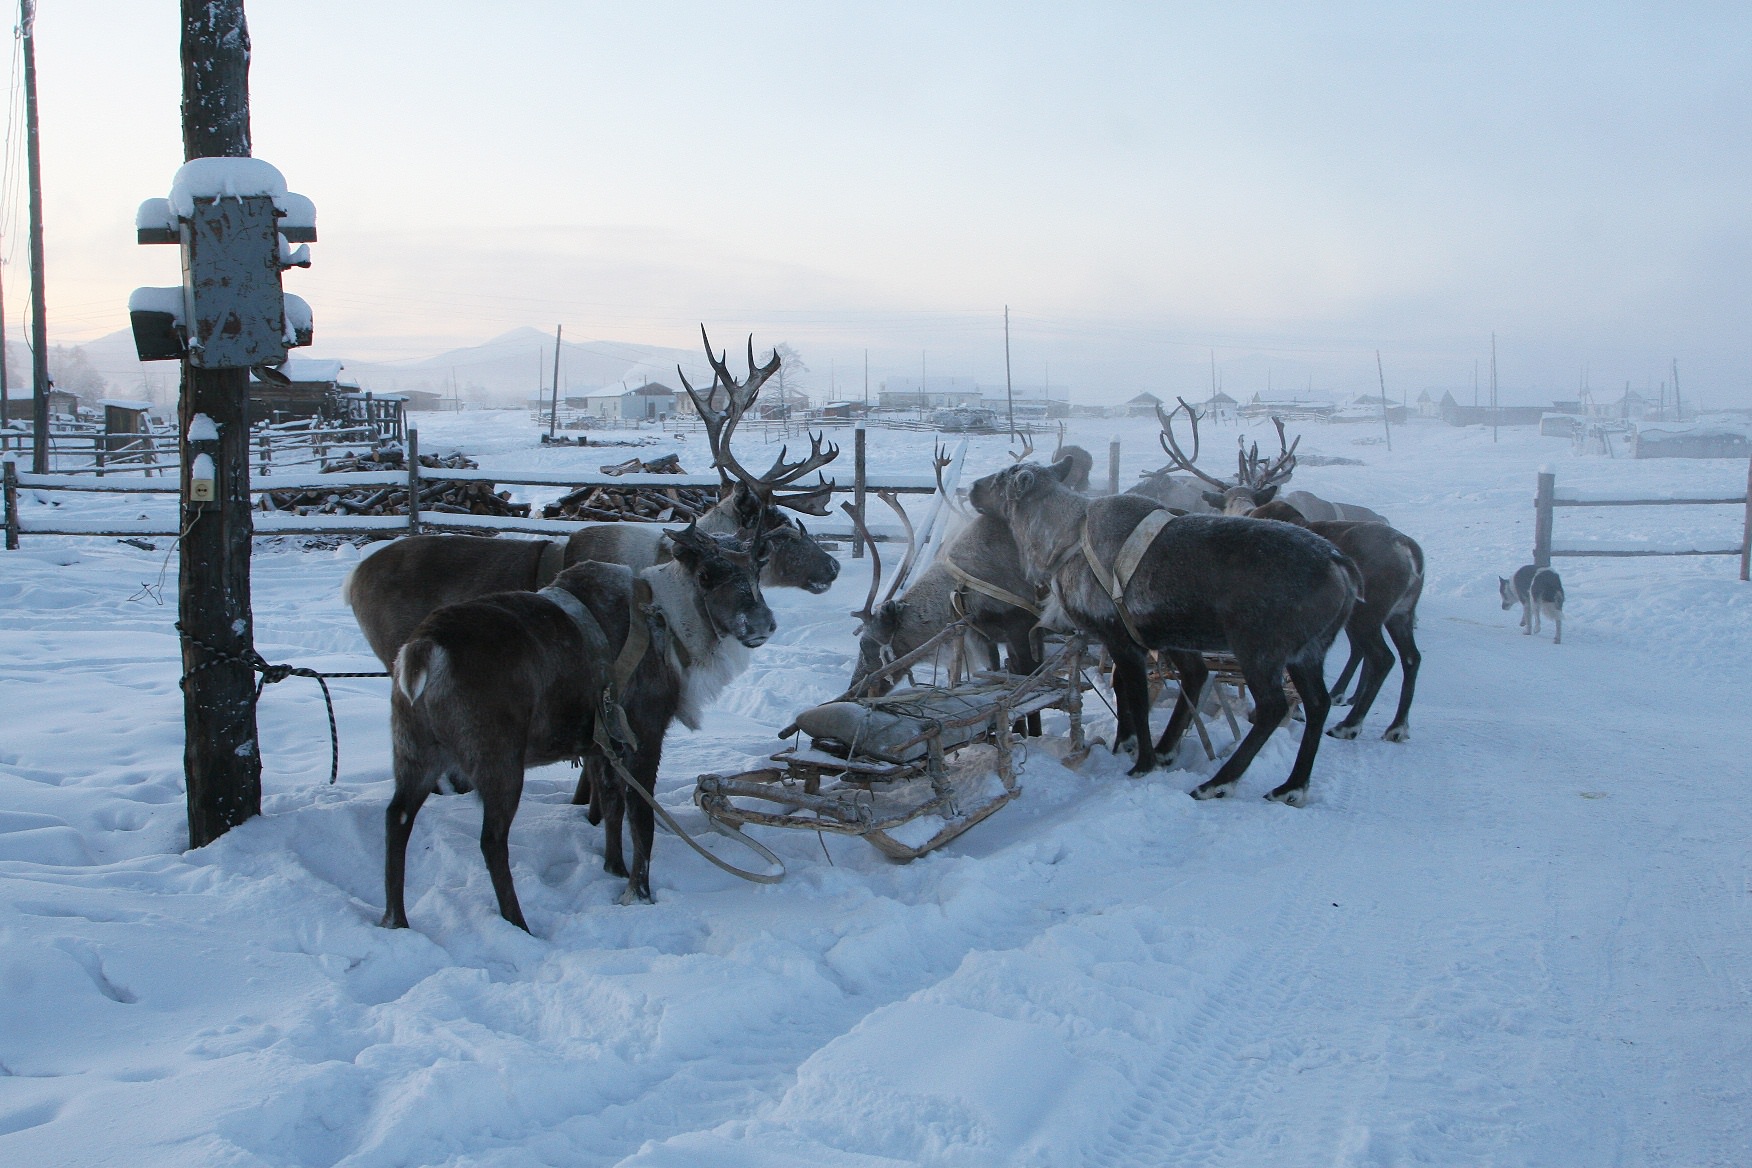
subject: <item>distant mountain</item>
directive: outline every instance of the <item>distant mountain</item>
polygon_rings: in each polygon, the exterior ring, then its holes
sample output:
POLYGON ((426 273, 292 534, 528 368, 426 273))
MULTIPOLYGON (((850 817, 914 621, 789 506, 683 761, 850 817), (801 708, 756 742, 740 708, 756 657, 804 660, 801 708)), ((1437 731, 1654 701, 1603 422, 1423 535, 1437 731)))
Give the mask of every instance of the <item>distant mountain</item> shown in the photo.
MULTIPOLYGON (((457 349, 423 360, 388 363, 347 361, 347 370, 363 387, 382 392, 421 389, 449 392, 453 383, 462 398, 518 405, 538 393, 552 391, 554 346, 553 335, 525 326, 476 345, 457 349)), ((626 385, 630 389, 652 379, 673 385, 677 362, 694 378, 696 373, 710 377, 701 353, 616 341, 564 341, 561 346, 560 383, 562 393, 578 394, 626 385)))
MULTIPOLYGON (((340 354, 346 375, 368 390, 385 393, 419 389, 450 393, 453 383, 463 400, 500 405, 520 405, 538 392, 551 391, 554 351, 552 334, 524 326, 481 343, 418 360, 390 362, 353 361, 340 354)), ((575 342, 563 341, 559 374, 562 393, 577 394, 626 385, 634 388, 648 379, 675 385, 675 368, 679 362, 697 386, 711 379, 701 350, 687 351, 609 340, 575 342)), ((178 378, 177 365, 168 362, 144 363, 137 361, 131 331, 120 330, 82 345, 93 367, 109 382, 112 395, 174 398, 178 378)), ((741 369, 733 353, 732 368, 741 369)))

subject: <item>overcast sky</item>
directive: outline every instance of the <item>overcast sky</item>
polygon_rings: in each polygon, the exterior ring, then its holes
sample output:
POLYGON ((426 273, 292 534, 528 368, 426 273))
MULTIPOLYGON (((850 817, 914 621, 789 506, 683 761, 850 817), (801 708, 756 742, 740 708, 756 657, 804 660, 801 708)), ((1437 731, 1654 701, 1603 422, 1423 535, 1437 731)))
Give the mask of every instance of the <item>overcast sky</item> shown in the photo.
MULTIPOLYGON (((1090 400, 1205 386, 1213 349, 1227 389, 1372 389, 1379 347, 1392 390, 1469 385, 1496 332, 1504 387, 1572 391, 1585 367, 1595 389, 1659 384, 1677 357, 1687 397, 1752 403, 1752 77, 1752 5, 1455 5, 634 3, 249 0, 255 149, 319 208, 315 267, 285 280, 315 307, 320 356, 420 357, 528 324, 577 336, 689 346, 698 322, 797 346, 816 373, 860 383, 866 346, 874 378, 919 370, 1003 380, 1002 306, 1011 304, 1016 381, 1068 383, 1090 400)), ((69 343, 122 328, 131 287, 176 281, 175 252, 131 242, 136 204, 166 191, 180 158, 177 4, 170 0, 40 0, 38 28, 51 335, 69 343)), ((26 290, 21 213, 8 214, 7 326, 18 329, 26 290)))

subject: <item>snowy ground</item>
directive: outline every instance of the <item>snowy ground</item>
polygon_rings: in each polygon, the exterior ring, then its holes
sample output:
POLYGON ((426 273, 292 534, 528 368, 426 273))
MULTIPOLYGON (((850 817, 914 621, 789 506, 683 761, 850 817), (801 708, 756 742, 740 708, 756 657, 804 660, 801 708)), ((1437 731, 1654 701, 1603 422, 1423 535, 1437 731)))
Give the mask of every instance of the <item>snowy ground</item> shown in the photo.
MULTIPOLYGON (((0 1155, 6 1165, 1312 1165, 1742 1165, 1752 1162, 1752 800, 1747 799, 1752 592, 1730 560, 1561 561, 1570 599, 1563 646, 1523 637, 1497 602, 1495 577, 1527 560, 1535 468, 1554 462, 1561 487, 1742 491, 1743 463, 1577 459, 1562 440, 1436 426, 1402 428, 1389 454, 1366 427, 1309 427, 1302 450, 1363 458, 1368 466, 1301 469, 1296 485, 1376 507, 1425 544, 1430 572, 1419 635, 1426 658, 1408 745, 1380 742, 1398 686, 1386 689, 1358 742, 1324 744, 1305 810, 1259 799, 1289 769, 1293 740, 1280 733, 1229 801, 1196 804, 1184 794, 1214 768, 1188 749, 1181 768, 1133 781, 1102 751, 1071 773, 1046 743, 1032 749, 1022 799, 938 854, 896 867, 859 841, 765 832, 791 876, 770 889, 735 882, 659 835, 652 906, 622 907, 561 766, 533 772, 511 843, 531 938, 499 920, 475 842, 480 810, 472 798, 433 799, 417 826, 409 873, 410 931, 381 931, 381 815, 390 790, 385 682, 337 682, 342 778, 329 787, 327 730, 315 685, 295 678, 263 696, 265 814, 202 851, 186 853, 174 609, 149 595, 165 557, 110 540, 34 539, 0 558, 0 1155)), ((781 629, 698 732, 671 738, 659 795, 689 825, 693 776, 759 759, 794 709, 837 691, 848 675, 867 562, 850 563, 827 597, 772 593, 781 629)), ((357 555, 262 545, 255 561, 256 640, 267 658, 335 670, 372 666, 337 589, 357 555)), ((593 467, 621 455, 539 448, 523 414, 440 416, 424 423, 424 449, 459 445, 497 468, 593 467)), ((1559 515, 1559 536, 1738 536, 1733 508, 1559 515)), ((872 466, 919 474, 929 436, 877 433, 872 466)), ((1005 462, 1001 440, 975 440, 970 474, 1005 462)), ((1080 426, 1100 465, 1116 422, 1080 426)), ((1145 462, 1148 434, 1125 430, 1129 474, 1145 462)), ((66 503, 150 510, 157 501, 66 503)))

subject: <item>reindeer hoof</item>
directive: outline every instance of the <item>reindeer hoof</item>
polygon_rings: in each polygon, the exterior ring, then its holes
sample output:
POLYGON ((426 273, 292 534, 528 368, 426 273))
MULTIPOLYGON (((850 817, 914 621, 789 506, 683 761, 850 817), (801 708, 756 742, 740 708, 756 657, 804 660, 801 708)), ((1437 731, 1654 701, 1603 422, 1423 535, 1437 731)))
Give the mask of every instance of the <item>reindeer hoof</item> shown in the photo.
POLYGON ((391 913, 386 911, 384 915, 380 920, 380 927, 388 929, 401 929, 409 927, 405 919, 396 919, 392 917, 391 913))
POLYGON ((1281 787, 1271 792, 1266 796, 1267 800, 1280 802, 1293 807, 1304 807, 1307 799, 1307 790, 1306 786, 1287 790, 1281 787))
POLYGON ((629 885, 618 899, 618 903, 624 906, 630 906, 642 903, 654 903, 654 899, 648 890, 642 893, 637 891, 629 885))
POLYGON ((1326 731, 1327 735, 1342 740, 1354 740, 1358 735, 1358 726, 1341 723, 1332 727, 1326 731))
POLYGON ((623 862, 605 857, 603 864, 603 869, 607 874, 624 879, 629 874, 623 862))
POLYGON ((1401 725, 1390 727, 1384 734, 1382 738, 1386 741, 1401 743, 1409 741, 1409 727, 1401 725))
POLYGON ((1227 784, 1214 788, 1207 783, 1193 789, 1190 793, 1191 797, 1198 800, 1208 800, 1226 798, 1232 787, 1227 784))

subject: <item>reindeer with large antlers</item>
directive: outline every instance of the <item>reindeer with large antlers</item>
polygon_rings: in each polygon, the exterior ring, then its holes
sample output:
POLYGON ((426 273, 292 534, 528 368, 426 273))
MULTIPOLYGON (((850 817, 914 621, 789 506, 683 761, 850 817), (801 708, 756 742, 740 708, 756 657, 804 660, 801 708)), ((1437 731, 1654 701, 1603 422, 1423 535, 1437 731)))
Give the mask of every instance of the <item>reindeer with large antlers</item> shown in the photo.
POLYGON ((1386 523, 1381 515, 1361 505, 1331 502, 1304 490, 1281 492, 1297 466, 1296 451, 1301 439, 1289 442, 1281 418, 1271 418, 1279 439, 1279 453, 1270 457, 1262 456, 1257 443, 1241 444, 1237 454, 1237 474, 1233 484, 1197 467, 1200 448, 1199 422, 1202 415, 1182 397, 1173 411, 1156 410, 1160 427, 1159 441, 1171 463, 1128 492, 1156 500, 1172 510, 1190 514, 1213 513, 1243 516, 1278 497, 1292 504, 1303 515, 1314 519, 1386 523), (1179 444, 1174 419, 1184 411, 1191 427, 1192 451, 1189 456, 1179 444), (1175 470, 1190 474, 1194 479, 1174 477, 1175 470))
MULTIPOLYGON (((736 458, 731 445, 736 426, 753 406, 763 385, 779 370, 781 358, 776 350, 766 365, 756 365, 752 336, 748 339, 748 375, 740 382, 730 373, 723 355, 716 354, 702 325, 702 338, 715 379, 707 394, 697 391, 678 367, 677 372, 702 421, 721 482, 722 501, 698 521, 700 531, 731 535, 748 541, 758 532, 770 554, 762 583, 768 587, 800 587, 813 594, 824 593, 838 576, 839 562, 811 537, 802 523, 785 512, 827 516, 833 484, 829 482, 798 488, 801 479, 831 462, 839 452, 831 443, 824 450, 820 434, 812 437, 810 454, 797 462, 787 462, 788 446, 762 476, 749 473, 736 458)), ((660 533, 638 525, 619 524, 590 528, 573 536, 569 550, 575 557, 626 564, 638 570, 657 562, 666 554, 660 533)))
MULTIPOLYGON (((460 535, 419 535, 397 540, 363 561, 349 577, 342 591, 374 653, 388 666, 420 622, 436 608, 500 591, 533 591, 548 585, 563 568, 588 560, 622 564, 637 572, 667 560, 671 554, 662 529, 648 524, 617 523, 588 527, 561 541, 497 539, 460 535)), ((767 559, 761 582, 767 587, 798 587, 819 595, 837 579, 839 564, 785 509, 825 516, 827 496, 823 487, 780 493, 808 471, 784 463, 784 453, 765 477, 723 474, 725 498, 697 522, 701 533, 734 536, 750 544, 758 532, 767 559)), ((725 426, 732 408, 739 418, 780 363, 776 354, 766 366, 756 366, 749 341, 750 376, 738 383, 706 344, 718 380, 712 395, 723 394, 734 404, 702 411, 716 462, 727 462, 725 426)), ((807 462, 823 466, 837 451, 822 452, 817 441, 807 462)))

